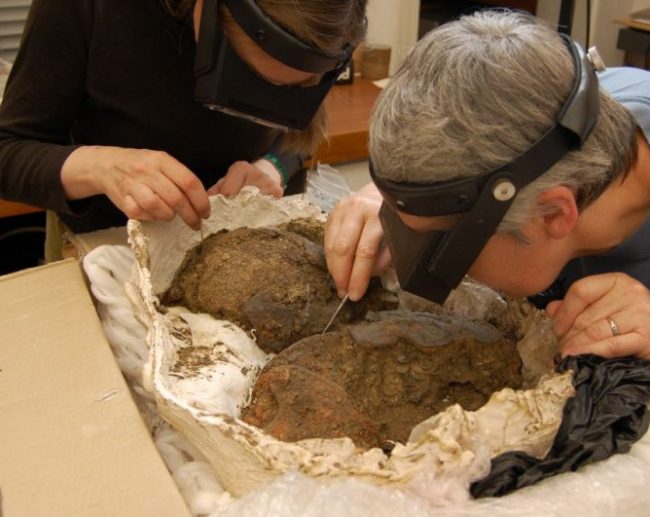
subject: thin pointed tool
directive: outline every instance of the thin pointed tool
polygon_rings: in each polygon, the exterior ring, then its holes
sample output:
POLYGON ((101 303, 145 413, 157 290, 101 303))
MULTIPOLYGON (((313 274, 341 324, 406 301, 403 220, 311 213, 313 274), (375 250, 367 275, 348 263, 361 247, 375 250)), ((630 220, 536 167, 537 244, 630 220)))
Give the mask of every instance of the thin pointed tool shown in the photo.
POLYGON ((346 292, 346 294, 339 304, 323 331, 322 334, 325 334, 334 321, 336 317, 339 313, 340 311, 348 300, 349 296, 346 292))

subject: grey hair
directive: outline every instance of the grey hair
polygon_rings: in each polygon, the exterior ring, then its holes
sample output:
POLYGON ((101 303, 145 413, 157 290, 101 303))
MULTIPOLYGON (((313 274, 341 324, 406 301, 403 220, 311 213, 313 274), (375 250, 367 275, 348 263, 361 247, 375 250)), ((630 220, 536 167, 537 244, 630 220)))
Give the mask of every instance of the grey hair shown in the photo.
MULTIPOLYGON (((531 16, 515 12, 488 10, 445 24, 429 33, 416 45, 380 97, 372 115, 370 139, 370 151, 376 173, 382 178, 428 184, 451 179, 481 175, 510 162, 541 137, 551 127, 573 84, 574 66, 570 53, 557 33, 543 22, 531 16)), ((548 209, 535 203, 540 193, 559 184, 575 188, 581 208, 595 199, 613 180, 626 172, 636 158, 635 123, 631 115, 601 89, 599 119, 593 131, 581 149, 568 154, 540 177, 520 192, 497 230, 521 236, 520 230, 523 223, 548 209)))

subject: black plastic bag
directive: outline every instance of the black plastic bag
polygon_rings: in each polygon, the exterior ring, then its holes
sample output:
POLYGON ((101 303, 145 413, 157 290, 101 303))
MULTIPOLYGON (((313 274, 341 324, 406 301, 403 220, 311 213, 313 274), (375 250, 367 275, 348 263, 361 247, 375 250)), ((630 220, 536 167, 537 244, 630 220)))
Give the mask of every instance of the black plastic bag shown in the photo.
POLYGON ((574 370, 573 383, 577 394, 567 401, 563 413, 563 419, 549 453, 541 460, 517 451, 505 453, 492 459, 490 475, 472 484, 470 490, 474 497, 501 496, 523 487, 532 485, 542 479, 564 472, 577 470, 581 466, 605 459, 616 453, 626 453, 634 443, 646 433, 650 423, 650 415, 645 404, 650 400, 650 362, 630 357, 617 359, 607 359, 594 355, 568 356, 555 368, 560 372, 574 370))

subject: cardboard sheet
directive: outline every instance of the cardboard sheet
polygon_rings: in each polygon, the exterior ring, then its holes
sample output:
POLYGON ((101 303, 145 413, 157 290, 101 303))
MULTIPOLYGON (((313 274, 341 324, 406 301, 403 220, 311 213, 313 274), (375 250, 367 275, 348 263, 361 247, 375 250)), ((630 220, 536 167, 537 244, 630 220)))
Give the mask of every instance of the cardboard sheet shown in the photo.
POLYGON ((67 258, 81 258, 94 249, 102 245, 128 245, 126 226, 121 226, 81 234, 65 233, 63 256, 67 258))
POLYGON ((2 496, 0 515, 12 516, 146 516, 184 516, 189 512, 173 480, 166 469, 142 421, 103 334, 77 260, 67 260, 42 267, 20 272, 0 278, 0 489, 2 496))

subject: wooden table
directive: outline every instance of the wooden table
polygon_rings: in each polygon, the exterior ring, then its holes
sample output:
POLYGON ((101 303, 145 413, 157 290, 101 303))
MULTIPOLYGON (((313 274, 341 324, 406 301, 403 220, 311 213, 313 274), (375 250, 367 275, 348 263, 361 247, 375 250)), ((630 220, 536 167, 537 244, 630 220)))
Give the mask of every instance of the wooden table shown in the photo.
POLYGON ((613 19, 613 22, 617 24, 623 25, 629 27, 639 30, 650 32, 650 23, 648 23, 628 17, 621 17, 613 19))
POLYGON ((351 85, 336 85, 326 99, 325 105, 329 120, 329 140, 322 144, 314 155, 314 160, 332 164, 368 158, 368 137, 369 121, 372 109, 381 89, 373 84, 372 80, 356 77, 351 85))
POLYGON ((41 211, 41 209, 36 207, 15 202, 0 200, 0 218, 31 213, 41 211))
MULTIPOLYGON (((314 160, 332 164, 368 158, 368 124, 373 105, 381 89, 374 85, 371 80, 355 77, 353 84, 335 86, 326 99, 325 104, 329 120, 330 135, 328 140, 320 146, 314 156, 314 160)), ((0 218, 40 211, 38 208, 18 203, 0 200, 0 218)))

